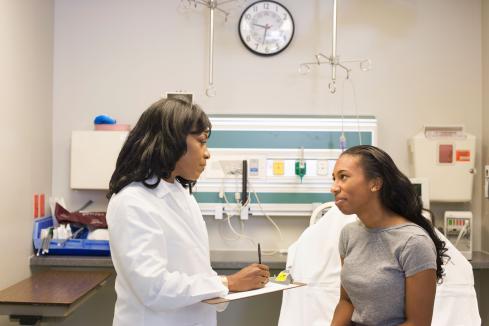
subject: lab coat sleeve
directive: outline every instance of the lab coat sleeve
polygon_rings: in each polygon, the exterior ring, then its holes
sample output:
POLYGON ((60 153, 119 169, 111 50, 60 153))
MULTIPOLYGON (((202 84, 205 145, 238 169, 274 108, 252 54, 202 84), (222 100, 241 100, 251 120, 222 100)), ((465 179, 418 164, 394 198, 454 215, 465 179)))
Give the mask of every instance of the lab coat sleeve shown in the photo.
MULTIPOLYGON (((228 290, 222 283, 215 272, 211 275, 201 274, 189 275, 182 271, 167 271, 167 248, 164 232, 156 220, 157 216, 153 216, 137 206, 131 206, 121 203, 113 208, 112 216, 109 220, 110 243, 112 256, 116 263, 117 272, 129 285, 132 291, 143 305, 154 311, 169 311, 191 305, 206 299, 227 295, 228 290)), ((182 252, 181 255, 192 255, 188 252, 182 252)))

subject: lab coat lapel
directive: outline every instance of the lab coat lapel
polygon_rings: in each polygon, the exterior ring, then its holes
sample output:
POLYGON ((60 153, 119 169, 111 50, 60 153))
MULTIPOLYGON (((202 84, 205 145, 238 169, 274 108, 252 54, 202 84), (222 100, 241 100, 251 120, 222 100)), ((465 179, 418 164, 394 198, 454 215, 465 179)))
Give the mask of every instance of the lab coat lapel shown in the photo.
POLYGON ((163 181, 162 181, 157 188, 157 196, 160 197, 171 196, 174 209, 174 211, 179 218, 182 225, 192 237, 196 243, 197 247, 207 256, 209 255, 209 247, 207 230, 200 209, 192 196, 188 194, 188 190, 175 180, 175 184, 169 184, 163 181))

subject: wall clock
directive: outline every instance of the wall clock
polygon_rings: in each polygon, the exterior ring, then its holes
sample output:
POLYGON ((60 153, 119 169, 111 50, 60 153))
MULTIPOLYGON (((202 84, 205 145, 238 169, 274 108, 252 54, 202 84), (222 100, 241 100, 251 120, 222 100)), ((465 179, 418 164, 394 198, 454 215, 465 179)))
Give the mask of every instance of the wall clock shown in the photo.
POLYGON ((286 7, 279 3, 274 1, 257 1, 248 6, 243 12, 240 18, 238 27, 241 40, 247 49, 258 55, 267 56, 275 55, 283 51, 290 43, 294 34, 294 22, 292 16, 286 7))

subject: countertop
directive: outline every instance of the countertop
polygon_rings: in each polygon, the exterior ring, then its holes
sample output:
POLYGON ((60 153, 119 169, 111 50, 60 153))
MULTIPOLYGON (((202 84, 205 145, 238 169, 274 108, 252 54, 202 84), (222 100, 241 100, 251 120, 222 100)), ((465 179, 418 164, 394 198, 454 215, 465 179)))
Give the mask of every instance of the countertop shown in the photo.
POLYGON ((57 270, 51 270, 37 273, 26 279, 0 291, 0 315, 9 315, 11 320, 18 320, 20 325, 40 325, 41 321, 47 318, 64 318, 68 316, 93 295, 98 291, 101 286, 105 285, 108 279, 114 274, 114 270, 79 271, 57 270))
MULTIPOLYGON (((68 267, 113 267, 112 261, 110 256, 104 256, 100 257, 94 256, 74 256, 54 255, 38 256, 32 255, 30 258, 30 266, 45 266, 68 267)), ((258 255, 256 251, 211 251, 210 256, 213 269, 225 269, 238 270, 252 263, 258 262, 258 255)), ((269 255, 262 253, 262 262, 270 267, 270 269, 285 269, 286 258, 286 254, 277 253, 273 255, 269 255)))
MULTIPOLYGON (((65 256, 57 255, 37 256, 33 255, 30 259, 30 266, 37 266, 78 267, 114 267, 110 257, 80 256, 65 256)), ((211 264, 214 269, 225 269, 238 270, 250 264, 258 261, 257 251, 210 251, 211 264)), ((277 253, 273 255, 262 254, 262 262, 267 265, 272 269, 285 269, 286 258, 286 254, 277 253)), ((489 253, 484 252, 474 251, 470 262, 474 270, 489 269, 489 253)))

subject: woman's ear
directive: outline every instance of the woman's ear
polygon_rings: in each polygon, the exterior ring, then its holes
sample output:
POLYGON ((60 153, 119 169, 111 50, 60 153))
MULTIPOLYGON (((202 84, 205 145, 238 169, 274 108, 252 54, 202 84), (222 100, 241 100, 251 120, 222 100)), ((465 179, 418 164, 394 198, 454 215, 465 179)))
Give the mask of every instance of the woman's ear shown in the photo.
POLYGON ((371 183, 371 187, 370 188, 372 192, 376 192, 381 190, 383 185, 383 181, 382 180, 380 177, 376 177, 378 178, 374 178, 371 183))

